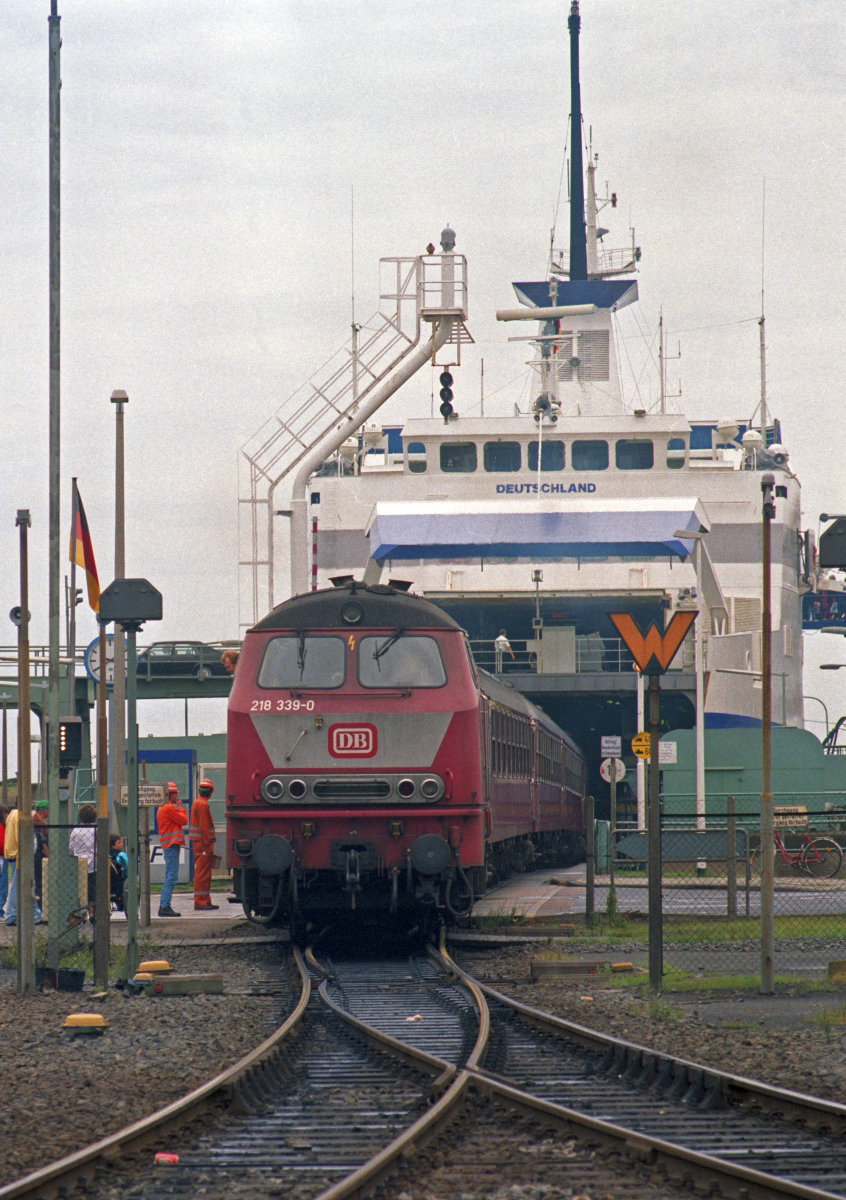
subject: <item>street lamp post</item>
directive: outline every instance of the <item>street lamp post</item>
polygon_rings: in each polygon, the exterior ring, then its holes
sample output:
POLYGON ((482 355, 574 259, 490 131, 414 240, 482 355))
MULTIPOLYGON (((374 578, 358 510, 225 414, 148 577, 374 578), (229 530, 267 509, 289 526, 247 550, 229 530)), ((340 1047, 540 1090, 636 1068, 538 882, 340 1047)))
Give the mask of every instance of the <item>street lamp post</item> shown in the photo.
POLYGON ((17 511, 16 523, 19 528, 20 582, 20 603, 18 633, 18 686, 19 708, 18 767, 18 853, 14 884, 17 894, 18 991, 32 993, 35 989, 34 950, 34 869, 33 848, 34 830, 32 814, 30 717, 30 669, 28 587, 28 532, 31 522, 29 509, 17 511))
MULTIPOLYGON (((710 624, 710 613, 704 602, 702 560, 704 532, 698 532, 678 530, 674 535, 693 541, 693 564, 697 587, 697 595, 699 603, 699 618, 694 627, 694 661, 696 714, 695 735, 695 806, 697 830, 704 831, 706 810, 705 789, 704 676, 705 672, 704 651, 704 622, 707 616, 710 624)), ((697 873, 704 873, 705 862, 697 863, 697 873)))
POLYGON ((0 796, 0 801, 4 808, 8 808, 8 746, 7 713, 8 701, 11 697, 11 693, 1 693, 0 698, 2 705, 2 792, 0 796))
MULTIPOLYGON (((112 700, 112 750, 113 758, 111 776, 113 802, 115 806, 119 803, 122 787, 127 781, 126 752, 126 731, 127 727, 126 706, 126 645, 122 627, 116 623, 114 642, 114 678, 112 700)), ((125 482, 124 459, 124 409, 129 399, 124 390, 114 390, 111 396, 111 402, 115 407, 115 577, 116 581, 125 577, 125 482)))
POLYGON ((124 968, 124 978, 133 978, 138 966, 137 928, 138 924, 138 872, 139 850, 138 805, 138 736, 136 716, 136 682, 135 657, 137 632, 147 620, 162 620, 162 596, 148 581, 141 579, 116 579, 101 594, 99 616, 101 623, 114 621, 127 631, 131 668, 127 677, 129 751, 127 767, 127 852, 129 869, 126 893, 127 941, 124 968))
MULTIPOLYGON (((809 699, 821 704, 825 714, 825 720, 826 736, 828 736, 830 727, 827 706, 821 699, 815 696, 803 695, 803 700, 807 700, 809 699)), ((823 665, 820 669, 830 669, 834 666, 838 667, 845 664, 834 664, 832 665, 823 665)))
POLYGON ((773 909, 774 839, 774 817, 771 784, 772 664, 771 575, 771 526, 776 514, 774 495, 775 478, 771 472, 765 472, 761 478, 762 503, 762 673, 761 739, 762 749, 762 786, 760 807, 761 865, 760 899, 761 915, 761 993, 770 994, 774 991, 774 913, 773 909))

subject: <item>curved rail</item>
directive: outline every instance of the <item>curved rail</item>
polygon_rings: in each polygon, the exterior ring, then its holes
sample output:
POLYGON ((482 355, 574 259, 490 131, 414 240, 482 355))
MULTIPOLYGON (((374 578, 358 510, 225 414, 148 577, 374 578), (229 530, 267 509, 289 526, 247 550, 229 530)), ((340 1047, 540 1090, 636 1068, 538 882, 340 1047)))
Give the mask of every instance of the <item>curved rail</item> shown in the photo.
POLYGON ((542 1011, 506 995, 479 981, 474 980, 448 959, 457 975, 465 981, 475 982, 480 991, 519 1014, 527 1023, 545 1032, 563 1036, 584 1047, 602 1052, 617 1062, 621 1071, 631 1072, 632 1077, 647 1069, 670 1070, 674 1078, 685 1070, 690 1077, 699 1075, 706 1090, 717 1084, 726 1102, 734 1104, 749 1103, 751 1097, 756 1109, 766 1113, 828 1127, 834 1136, 842 1136, 846 1131, 846 1105, 767 1084, 760 1081, 703 1066, 691 1060, 658 1052, 642 1045, 625 1041, 542 1011))
MULTIPOLYGON (((496 1097, 510 1108, 532 1117, 543 1115, 544 1119, 571 1134, 588 1134, 627 1156, 664 1167, 669 1179, 689 1177, 722 1189, 726 1185, 747 1195, 795 1197, 800 1200, 842 1200, 842 1196, 688 1148, 652 1135, 641 1133, 540 1098, 482 1070, 471 1070, 474 1089, 485 1097, 496 1097)), ((709 1069, 684 1059, 675 1058, 617 1039, 530 1007, 475 980, 455 964, 443 948, 437 956, 468 986, 472 984, 544 1032, 562 1035, 593 1050, 605 1050, 605 1061, 613 1062, 617 1072, 636 1078, 646 1071, 658 1073, 663 1069, 671 1071, 674 1079, 682 1078, 707 1092, 710 1084, 723 1098, 752 1105, 764 1114, 775 1114, 816 1127, 830 1128, 832 1137, 840 1136, 846 1126, 846 1106, 709 1069)))
POLYGON ((301 980, 301 993, 296 1007, 277 1030, 254 1050, 215 1077, 178 1100, 113 1134, 0 1188, 0 1200, 36 1197, 47 1190, 55 1194, 65 1179, 72 1179, 74 1186, 92 1179, 99 1164, 114 1162, 120 1152, 139 1149, 154 1137, 163 1126, 178 1126, 195 1117, 202 1109, 219 1100, 227 1105, 238 1104, 249 1106, 251 1091, 273 1067, 275 1059, 285 1041, 300 1025, 311 995, 311 981, 303 958, 295 948, 294 953, 301 980))
MULTIPOLYGON (((409 1062, 413 1061, 424 1070, 433 1073, 440 1067, 446 1068, 433 1083, 433 1090, 445 1088, 433 1106, 398 1137, 354 1172, 321 1194, 316 1200, 343 1200, 364 1195, 387 1174, 398 1159, 411 1153, 416 1146, 431 1139, 442 1124, 448 1123, 457 1107, 464 1099, 473 1079, 473 1068, 485 1058, 490 1028, 490 1021, 487 1003, 475 982, 461 980, 471 994, 479 1015, 479 1032, 466 1064, 461 1068, 407 1045, 367 1025, 336 1005, 326 994, 325 983, 320 986, 321 999, 339 1016, 373 1043, 409 1062)), ((328 972, 312 957, 309 962, 328 978, 328 972)))

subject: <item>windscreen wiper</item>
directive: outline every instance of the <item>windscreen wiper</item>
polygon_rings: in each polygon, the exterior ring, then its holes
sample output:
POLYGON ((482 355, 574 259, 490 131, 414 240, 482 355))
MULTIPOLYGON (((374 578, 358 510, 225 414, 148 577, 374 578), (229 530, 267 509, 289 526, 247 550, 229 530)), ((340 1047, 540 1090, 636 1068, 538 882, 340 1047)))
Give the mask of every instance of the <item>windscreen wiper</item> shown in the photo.
POLYGON ((400 628, 395 631, 383 644, 375 649, 372 658, 377 662, 399 639, 406 632, 404 628, 400 628))
POLYGON ((300 674, 300 681, 302 681, 304 675, 306 655, 305 642, 305 631, 297 631, 297 664, 300 674))

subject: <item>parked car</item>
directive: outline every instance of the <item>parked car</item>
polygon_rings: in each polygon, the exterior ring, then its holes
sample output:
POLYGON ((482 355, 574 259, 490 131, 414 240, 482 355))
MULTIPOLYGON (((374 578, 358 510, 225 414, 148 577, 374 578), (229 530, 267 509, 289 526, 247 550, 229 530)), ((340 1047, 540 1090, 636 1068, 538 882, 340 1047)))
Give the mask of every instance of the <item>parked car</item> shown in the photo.
POLYGON ((200 680, 206 680, 213 676, 229 676, 220 658, 224 648, 224 643, 205 644, 197 641, 156 642, 140 652, 138 656, 137 675, 142 678, 161 677, 194 677, 200 680))

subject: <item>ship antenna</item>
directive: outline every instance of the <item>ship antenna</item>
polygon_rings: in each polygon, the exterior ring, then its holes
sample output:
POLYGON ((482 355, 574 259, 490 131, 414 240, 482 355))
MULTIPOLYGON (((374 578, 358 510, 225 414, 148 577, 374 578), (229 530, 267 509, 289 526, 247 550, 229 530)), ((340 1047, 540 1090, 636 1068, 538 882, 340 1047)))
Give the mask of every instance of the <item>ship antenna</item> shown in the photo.
POLYGON ((578 0, 572 0, 568 21, 570 39, 571 123, 570 224, 569 280, 587 280, 587 258, 582 148, 582 122, 579 71, 579 41, 580 21, 578 0))

